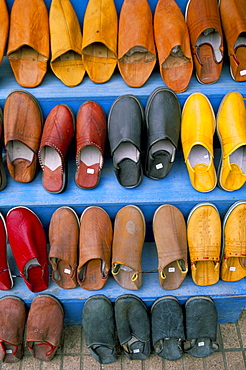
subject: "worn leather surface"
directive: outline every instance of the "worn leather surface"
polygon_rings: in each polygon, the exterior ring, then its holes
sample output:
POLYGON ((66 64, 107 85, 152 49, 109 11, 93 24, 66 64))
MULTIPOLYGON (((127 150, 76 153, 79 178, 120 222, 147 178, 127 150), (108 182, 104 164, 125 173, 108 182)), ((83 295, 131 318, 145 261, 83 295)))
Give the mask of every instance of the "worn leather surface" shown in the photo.
POLYGON ((153 228, 154 238, 158 254, 158 261, 159 281, 162 288, 169 290, 176 289, 181 285, 187 274, 188 268, 188 252, 186 230, 186 224, 183 216, 179 209, 171 205, 161 205, 156 211, 153 218, 153 228))
POLYGON ((118 43, 118 66, 122 77, 127 84, 132 87, 140 87, 145 84, 152 72, 156 62, 156 53, 154 39, 152 13, 147 0, 140 0, 134 1, 128 0, 124 0, 121 8, 119 20, 118 43))
POLYGON ((81 216, 80 223, 79 252, 79 262, 77 272, 77 277, 79 285, 83 288, 89 290, 97 290, 102 288, 105 284, 107 280, 110 267, 113 234, 112 223, 106 211, 99 207, 95 206, 92 206, 85 209, 81 216))
POLYGON ((5 0, 1 0, 0 3, 1 18, 0 37, 1 42, 0 43, 0 64, 1 64, 5 51, 5 49, 8 37, 9 29, 9 15, 7 6, 5 0))
POLYGON ((220 269, 221 238, 221 222, 219 213, 216 207, 209 203, 200 203, 191 210, 187 224, 187 235, 189 251, 191 263, 191 272, 193 281, 198 285, 205 286, 217 283, 219 279, 220 269))
POLYGON ((223 228, 223 251, 221 265, 221 279, 225 281, 236 281, 240 280, 246 276, 246 236, 245 222, 246 216, 246 203, 238 201, 231 206, 227 212, 224 219, 223 228))
POLYGON ((191 44, 191 47, 194 58, 194 63, 198 80, 202 83, 215 83, 219 78, 222 70, 223 60, 223 54, 224 50, 222 29, 218 4, 218 0, 190 0, 187 6, 186 13, 186 21, 188 26, 191 44), (213 44, 207 39, 204 45, 197 46, 197 41, 199 37, 204 31, 209 29, 214 29, 220 34, 220 44, 219 48, 220 56, 219 60, 217 61, 215 56, 213 44), (203 51, 204 46, 205 50, 203 51))
POLYGON ((187 300, 185 306, 185 312, 186 322, 185 326, 186 332, 186 338, 187 342, 185 345, 185 351, 195 357, 205 357, 209 355, 215 351, 219 347, 216 343, 217 331, 217 327, 218 317, 216 308, 213 301, 210 297, 206 296, 198 296, 196 297, 192 297, 187 300))
MULTIPOLYGON (((68 149, 73 137, 75 130, 75 125, 73 112, 71 110, 68 106, 60 104, 54 107, 49 113, 45 121, 42 134, 41 141, 38 153, 39 162, 43 171, 43 176, 42 180, 44 188, 48 191, 57 193, 63 190, 64 185, 65 168, 65 159, 68 149), (61 165, 53 171, 49 167, 45 165, 43 158, 46 154, 45 153, 47 147, 50 147, 57 152, 59 156, 61 161, 61 165)), ((48 155, 46 158, 47 162, 49 162, 48 155)))
POLYGON ((9 290, 13 287, 13 282, 10 269, 8 264, 7 255, 7 240, 8 240, 7 236, 7 232, 5 220, 1 212, 0 214, 0 259, 1 263, 0 270, 0 290, 9 290))
POLYGON ((13 363, 18 362, 22 358, 24 350, 23 343, 23 338, 25 326, 26 318, 26 310, 24 301, 17 297, 13 296, 5 296, 0 299, 0 327, 1 325, 0 338, 1 343, 0 350, 0 358, 3 363, 13 363))
POLYGON ((47 70, 47 64, 50 52, 48 12, 44 0, 39 0, 15 0, 11 10, 10 19, 10 26, 8 44, 7 55, 10 61, 10 64, 17 82, 22 86, 27 87, 36 87, 42 82, 47 70))
POLYGON ((76 86, 82 82, 85 72, 82 57, 82 37, 81 28, 77 16, 71 3, 69 0, 53 0, 51 3, 49 14, 50 40, 51 46, 51 60, 50 62, 51 68, 55 75, 66 85, 70 87, 76 86))
POLYGON ((42 133, 42 124, 43 120, 42 116, 42 112, 39 104, 32 94, 21 90, 16 90, 9 94, 5 101, 4 110, 4 142, 6 149, 6 158, 8 171, 13 179, 20 182, 31 182, 36 174, 38 161, 37 155, 42 133), (8 149, 8 145, 11 141, 15 141, 25 144, 33 153, 33 158, 32 162, 21 158, 17 158, 12 163, 9 158, 8 149))
POLYGON ((102 295, 94 295, 89 298, 85 303, 83 309, 82 316, 82 320, 83 332, 87 347, 92 355, 99 363, 104 364, 115 362, 117 359, 116 338, 115 335, 115 321, 113 307, 111 302, 106 296, 102 295))
POLYGON ((98 184, 100 177, 100 172, 103 166, 104 162, 104 154, 105 146, 107 135, 107 128, 106 117, 104 112, 101 106, 95 102, 91 101, 87 101, 80 106, 77 116, 76 127, 76 162, 77 170, 75 176, 75 181, 78 186, 84 188, 94 188, 98 184), (96 147, 101 155, 101 161, 92 166, 82 165, 80 158, 80 153, 88 146, 96 147), (87 171, 91 166, 93 169, 93 174, 87 171))
POLYGON ((45 290, 48 286, 49 275, 48 272, 48 261, 46 239, 45 233, 42 225, 36 214, 29 209, 24 207, 15 207, 9 211, 6 217, 6 222, 9 241, 17 266, 20 271, 20 273, 29 289, 34 292, 45 290), (27 262, 36 257, 39 267, 29 267, 28 272, 25 272, 25 266, 27 262), (36 269, 36 273, 33 277, 32 270, 36 269), (32 277, 32 279, 29 278, 29 273, 32 277))
POLYGON ((56 298, 50 295, 38 295, 33 300, 28 315, 26 333, 26 341, 29 351, 33 357, 42 361, 50 361, 54 356, 61 341, 62 336, 64 315, 62 306, 56 298))
POLYGON ((96 83, 103 83, 108 81, 111 77, 117 64, 117 45, 118 23, 118 18, 115 5, 113 0, 89 0, 84 16, 82 50, 84 65, 90 79, 96 83))
POLYGON ((188 30, 184 17, 180 9, 174 0, 159 0, 156 7, 154 15, 154 32, 155 40, 158 56, 161 77, 169 88, 176 92, 184 92, 188 87, 193 70, 193 61, 190 46, 190 42, 188 30), (179 53, 173 53, 174 47, 179 47, 179 53))
POLYGON ((172 158, 168 158, 167 164, 165 161, 165 152, 162 159, 160 154, 160 163, 164 163, 162 169, 158 171, 155 170, 155 164, 156 162, 154 157, 151 153, 151 147, 158 142, 164 140, 168 140, 177 150, 181 126, 181 110, 178 98, 174 92, 168 88, 158 88, 153 91, 148 100, 145 111, 147 131, 148 143, 146 157, 146 174, 152 178, 158 179, 166 177, 173 165, 172 158))
POLYGON ((214 159, 213 144, 213 137, 216 125, 214 112, 210 102, 209 101, 206 96, 201 93, 192 93, 187 99, 183 108, 181 126, 181 140, 184 157, 188 172, 191 184, 197 191, 204 192, 208 192, 214 189, 217 183, 215 168, 213 160, 214 159), (208 151, 209 155, 209 164, 203 163, 199 163, 192 167, 189 160, 189 156, 192 149, 196 145, 200 145, 208 151))
POLYGON ((246 67, 245 50, 246 52, 245 41, 242 47, 235 47, 235 43, 238 37, 241 33, 246 32, 246 9, 244 0, 220 0, 220 12, 224 35, 226 40, 229 58, 231 70, 231 74, 234 80, 239 81, 246 81, 246 72, 245 74, 246 67))
POLYGON ((232 91, 225 95, 219 107, 217 118, 217 131, 221 146, 221 160, 218 177, 219 184, 224 190, 231 191, 237 190, 243 186, 246 180, 246 176, 237 163, 231 163, 230 156, 237 148, 246 146, 246 114, 243 96, 236 91, 232 91))
POLYGON ((145 237, 145 220, 141 210, 137 206, 129 205, 120 209, 116 215, 114 223, 114 230, 112 250, 112 269, 113 275, 118 284, 122 286, 123 288, 131 290, 138 290, 142 284, 142 265, 141 261, 142 255, 142 250, 145 237), (116 269, 115 266, 120 265, 116 269))
POLYGON ((67 289, 75 288, 77 285, 77 272, 79 236, 79 221, 75 211, 69 207, 59 207, 52 215, 49 226, 49 243, 50 245, 49 258, 52 268, 52 279, 61 287, 67 289))
POLYGON ((121 345, 123 346, 124 352, 130 360, 143 360, 147 359, 150 355, 151 348, 150 347, 150 321, 146 306, 142 300, 138 297, 134 295, 128 294, 119 296, 116 300, 115 305, 115 317, 117 330, 117 334, 121 345), (133 342, 131 341, 133 338, 133 342))
POLYGON ((184 321, 182 309, 180 304, 176 298, 171 296, 167 296, 156 299, 152 305, 151 310, 151 325, 152 343, 154 348, 155 354, 160 356, 168 360, 176 360, 182 356, 182 342, 185 338, 184 325, 184 321))

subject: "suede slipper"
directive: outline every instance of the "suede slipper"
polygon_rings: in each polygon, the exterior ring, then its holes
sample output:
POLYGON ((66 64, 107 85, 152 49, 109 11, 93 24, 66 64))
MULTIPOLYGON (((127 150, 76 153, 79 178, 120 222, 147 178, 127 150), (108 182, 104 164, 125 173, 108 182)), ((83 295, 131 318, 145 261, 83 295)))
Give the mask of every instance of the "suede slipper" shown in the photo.
POLYGON ((166 297, 161 297, 155 300, 151 307, 151 320, 152 342, 154 348, 155 354, 166 359, 171 361, 176 360, 182 357, 182 342, 185 338, 183 318, 183 314, 181 306, 177 298, 170 296, 164 296, 166 297))
POLYGON ((123 348, 126 355, 130 360, 143 360, 147 359, 150 355, 150 321, 148 315, 147 309, 143 301, 138 297, 134 295, 129 294, 125 294, 118 297, 115 302, 115 316, 117 331, 120 343, 123 348))
POLYGON ((60 287, 67 289, 75 288, 77 285, 77 259, 79 239, 79 220, 77 214, 72 208, 63 206, 57 209, 52 215, 49 227, 49 239, 50 245, 49 258, 52 268, 52 280, 57 283, 60 287))
POLYGON ((184 351, 195 357, 205 357, 216 351, 219 347, 216 342, 217 332, 217 320, 218 322, 217 311, 215 305, 211 297, 205 296, 196 296, 188 299, 185 305, 186 327, 186 340, 184 344, 184 351))
POLYGON ((115 331, 115 322, 113 308, 111 301, 107 297, 103 295, 94 295, 89 298, 85 303, 83 308, 82 317, 82 323, 84 336, 86 344, 90 352, 95 359, 101 364, 105 364, 109 363, 116 362, 117 358, 117 353, 115 331))
POLYGON ((179 209, 174 206, 165 204, 159 207, 155 212, 153 219, 153 232, 158 254, 158 262, 159 282, 162 288, 169 290, 176 289, 183 283, 188 271, 188 253, 186 229, 186 224, 183 216, 179 209))
POLYGON ((0 360, 5 363, 13 363, 17 362, 22 358, 24 350, 23 342, 23 338, 25 326, 26 318, 26 311, 25 304, 23 300, 15 296, 6 296, 1 298, 0 299, 0 324, 1 328, 0 341, 0 360))
POLYGON ((133 188, 137 186, 141 183, 143 174, 141 160, 142 137, 144 126, 144 111, 141 103, 139 99, 132 95, 124 95, 117 98, 112 105, 108 117, 108 135, 110 144, 111 154, 113 157, 114 169, 118 182, 124 187, 129 188, 133 188))

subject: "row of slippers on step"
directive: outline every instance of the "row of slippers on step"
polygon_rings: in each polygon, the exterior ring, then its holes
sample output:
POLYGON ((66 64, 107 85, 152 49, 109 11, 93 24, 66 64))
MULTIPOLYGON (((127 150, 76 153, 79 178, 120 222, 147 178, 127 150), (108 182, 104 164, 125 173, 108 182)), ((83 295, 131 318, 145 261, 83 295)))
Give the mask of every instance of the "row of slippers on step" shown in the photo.
MULTIPOLYGON (((217 341, 217 327, 218 317, 216 308, 212 298, 208 296, 195 296, 188 299, 185 304, 184 311, 177 298, 170 296, 161 297, 155 300, 149 312, 145 304, 139 297, 129 294, 118 296, 114 305, 105 295, 94 295, 87 299, 82 310, 82 319, 83 333, 87 347, 92 355, 100 364, 115 363, 120 353, 119 343, 127 357, 131 360, 143 360, 148 359, 153 349, 154 354, 171 361, 181 358, 184 351, 195 357, 205 357, 211 354, 219 348, 217 341)), ((22 359, 24 350, 24 331, 25 333, 25 342, 29 351, 33 357, 42 361, 52 361, 62 341, 64 318, 64 312, 61 302, 52 295, 39 294, 32 301, 28 312, 24 301, 16 296, 5 296, 0 299, 0 313, 1 333, 0 360, 5 363, 16 363, 22 359)))
MULTIPOLYGON (((14 90, 7 96, 4 107, 3 118, 0 123, 0 134, 6 150, 6 162, 9 173, 15 181, 25 183, 32 181, 37 173, 39 163, 42 169, 42 182, 44 189, 53 194, 59 194, 64 190, 67 182, 66 160, 68 149, 75 135, 76 165, 75 182, 78 187, 84 189, 94 189, 99 183, 105 155, 105 144, 108 136, 115 174, 119 184, 126 188, 136 188, 142 181, 144 172, 151 179, 160 180, 166 178, 173 166, 181 132, 181 143, 190 182, 194 189, 200 192, 211 192, 218 184, 223 190, 234 191, 239 189, 245 184, 246 176, 245 160, 246 134, 246 113, 243 95, 235 91, 227 93, 221 102, 216 119, 211 103, 203 93, 193 93, 186 100, 182 113, 177 95, 170 88, 158 87, 149 96, 145 110, 139 98, 130 94, 119 96, 113 103, 110 109, 107 122, 105 114, 101 106, 97 102, 87 101, 81 105, 75 118, 71 108, 65 104, 56 105, 49 113, 43 126, 42 110, 36 98, 30 93, 24 90, 14 90), (216 127, 221 146, 221 160, 217 176, 215 171, 213 140, 216 127)), ((0 161, 0 191, 6 187, 7 181, 1 156, 0 161)))
MULTIPOLYGON (((70 207, 65 206, 57 209, 52 215, 49 226, 49 244, 50 248, 48 254, 46 236, 42 223, 33 211, 25 207, 14 207, 6 214, 6 223, 2 213, 0 218, 1 246, 1 263, 0 286, 1 290, 8 290, 12 288, 13 282, 8 263, 7 250, 7 238, 21 276, 29 289, 34 292, 42 291, 48 288, 49 280, 49 261, 52 268, 52 280, 62 288, 69 289, 76 288, 78 284, 86 290, 98 290, 104 287, 111 272, 116 282, 125 289, 132 290, 140 290, 143 280, 142 255, 145 238, 146 226, 144 214, 137 205, 127 205, 119 210, 115 217, 113 226, 108 213, 102 208, 98 206, 92 206, 85 208, 79 220, 76 212, 70 207)), ((177 207, 167 204, 162 205, 157 208, 153 217, 153 231, 158 257, 158 275, 160 286, 166 290, 173 290, 179 288, 187 275, 189 268, 194 283, 200 286, 205 286, 216 284, 220 278, 225 281, 231 282, 240 280, 246 277, 246 201, 238 201, 229 208, 223 220, 223 229, 218 209, 211 203, 198 203, 190 212, 186 223, 183 215, 177 207), (188 254, 190 259, 190 265, 188 259, 188 254)))
POLYGON ((52 0, 49 15, 44 0, 33 0, 31 6, 29 0, 15 0, 9 16, 5 0, 1 0, 2 24, 2 34, 0 60, 2 59, 8 38, 7 56, 16 79, 22 87, 35 87, 41 83, 46 73, 51 50, 50 66, 55 75, 67 86, 75 86, 81 83, 86 72, 94 83, 104 83, 110 79, 117 65, 124 80, 130 87, 142 87, 152 73, 158 57, 161 76, 165 83, 176 92, 182 92, 187 89, 193 72, 193 63, 195 68, 198 81, 202 83, 214 83, 220 78, 224 58, 224 34, 226 39, 232 76, 237 81, 245 81, 245 40, 244 31, 246 27, 246 8, 244 0, 221 0, 219 6, 217 0, 192 0, 187 3, 185 18, 175 0, 159 0, 155 9, 154 20, 147 0, 138 0, 133 3, 131 0, 124 0, 118 19, 114 0, 89 0, 86 9, 83 21, 83 32, 70 0, 52 0), (231 30, 231 24, 239 25, 231 30))

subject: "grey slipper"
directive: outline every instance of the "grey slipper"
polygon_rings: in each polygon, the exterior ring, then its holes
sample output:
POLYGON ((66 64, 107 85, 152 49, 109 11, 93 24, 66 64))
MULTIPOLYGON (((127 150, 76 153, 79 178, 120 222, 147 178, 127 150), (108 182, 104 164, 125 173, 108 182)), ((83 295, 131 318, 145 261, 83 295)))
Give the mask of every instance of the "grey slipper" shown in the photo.
POLYGON ((95 295, 86 300, 84 306, 82 316, 82 322, 86 344, 93 357, 101 364, 105 364, 115 362, 117 359, 117 354, 115 332, 115 323, 112 303, 106 296, 102 295, 95 295))

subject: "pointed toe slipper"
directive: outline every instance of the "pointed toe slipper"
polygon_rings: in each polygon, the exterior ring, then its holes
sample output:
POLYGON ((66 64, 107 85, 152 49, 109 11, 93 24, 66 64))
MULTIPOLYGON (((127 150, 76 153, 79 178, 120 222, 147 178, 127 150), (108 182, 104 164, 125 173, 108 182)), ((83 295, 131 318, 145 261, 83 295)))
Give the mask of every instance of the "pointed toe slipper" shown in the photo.
POLYGON ((191 263, 191 272, 194 283, 201 286, 205 286, 212 285, 218 282, 219 279, 220 269, 221 239, 221 222, 219 213, 216 207, 210 203, 200 203, 193 208, 190 212, 187 223, 187 233, 188 245, 191 263))
POLYGON ((145 112, 147 129, 148 143, 146 158, 146 172, 147 176, 153 179, 161 179, 167 176, 173 165, 180 135, 181 121, 181 110, 178 98, 172 90, 168 88, 161 87, 154 90, 147 101, 145 112))
POLYGON ((179 7, 174 0, 159 0, 156 7, 154 17, 154 31, 155 39, 159 62, 160 73, 163 80, 169 88, 176 92, 182 92, 187 89, 193 72, 193 61, 190 46, 190 42, 188 30, 184 17, 179 7))
POLYGON ((181 306, 179 302, 176 297, 170 296, 164 296, 166 297, 161 297, 155 300, 151 307, 151 328, 152 342, 155 354, 168 360, 173 361, 181 358, 183 353, 182 348, 182 343, 185 339, 183 314, 181 306))
POLYGON ((52 280, 58 284, 61 288, 68 289, 75 288, 77 285, 77 259, 79 239, 79 220, 77 215, 72 208, 63 206, 57 209, 52 215, 49 227, 49 241, 50 245, 49 258, 52 268, 52 280))
POLYGON ((159 282, 162 288, 168 290, 176 289, 183 283, 188 271, 188 252, 185 221, 183 216, 179 209, 171 205, 161 205, 155 212, 153 219, 153 232, 158 254, 158 262, 159 282))
POLYGON ((217 336, 217 332, 218 316, 216 308, 214 303, 211 297, 207 296, 195 296, 190 298, 186 302, 185 306, 186 328, 186 340, 184 343, 184 351, 188 353, 194 357, 200 357, 198 358, 206 357, 214 352, 218 350, 219 346, 216 342, 217 336))
POLYGON ((152 13, 147 0, 138 0, 133 2, 130 0, 124 0, 120 13, 119 21, 118 44, 118 65, 120 73, 126 84, 132 87, 139 87, 143 86, 151 74, 156 63, 156 54, 154 40, 152 21, 152 13))
POLYGON ((77 16, 71 3, 69 0, 53 0, 51 3, 49 15, 50 36, 51 50, 51 60, 50 62, 51 68, 54 73, 66 86, 73 87, 81 83, 85 74, 85 70, 82 58, 82 53, 81 49, 82 45, 82 37, 81 28, 77 16))
POLYGON ((127 357, 131 360, 143 360, 147 359, 150 355, 151 350, 150 343, 150 322, 147 309, 143 301, 138 297, 134 295, 129 294, 125 294, 118 297, 115 302, 115 316, 117 332, 121 346, 122 346, 127 357))
POLYGON ((58 299, 51 295, 39 294, 33 300, 28 315, 26 327, 26 343, 30 353, 33 357, 42 361, 51 361, 56 353, 61 341, 64 321, 64 313, 62 305, 58 299))
POLYGON ((225 216, 223 223, 223 243, 221 255, 221 279, 225 281, 237 281, 243 279, 246 275, 246 250, 245 225, 244 221, 246 213, 246 203, 242 201, 238 201, 233 204, 228 210, 225 216))
POLYGON ((100 105, 95 102, 89 101, 84 103, 83 103, 79 109, 77 116, 76 131, 76 166, 77 168, 75 176, 75 182, 78 187, 85 189, 94 189, 99 183, 104 161, 104 153, 107 134, 107 127, 105 114, 100 105))
POLYGON ((82 316, 82 320, 83 332, 86 344, 90 352, 96 361, 102 364, 112 363, 117 361, 117 352, 115 332, 115 322, 113 306, 110 300, 106 296, 102 295, 94 295, 87 299, 83 307, 82 316))
POLYGON ((10 16, 10 27, 7 54, 12 69, 17 82, 22 86, 27 87, 36 87, 41 83, 47 71, 47 64, 49 57, 50 50, 49 39, 49 27, 48 12, 44 0, 32 0, 32 2, 25 0, 16 0, 13 5, 10 16))
POLYGON ((124 288, 130 290, 137 290, 141 288, 142 284, 142 265, 141 261, 142 257, 142 252, 145 236, 145 220, 142 211, 137 206, 129 205, 120 209, 116 215, 114 224, 114 228, 112 252, 112 266, 111 270, 114 277, 118 284, 124 288))
POLYGON ((108 277, 110 266, 112 243, 113 234, 112 223, 109 216, 105 210, 96 206, 90 206, 85 209, 81 216, 80 223, 79 254, 79 262, 77 270, 77 279, 80 286, 87 290, 99 290, 106 284, 108 277))
POLYGON ((1 18, 0 37, 1 42, 0 43, 0 65, 2 62, 2 60, 4 56, 5 50, 9 32, 9 15, 7 5, 5 0, 1 0, 0 2, 1 18))
POLYGON ((89 0, 85 13, 83 27, 83 31, 82 52, 85 69, 92 81, 96 83, 105 83, 110 79, 117 65, 117 42, 118 22, 118 18, 115 5, 113 0, 89 0))

